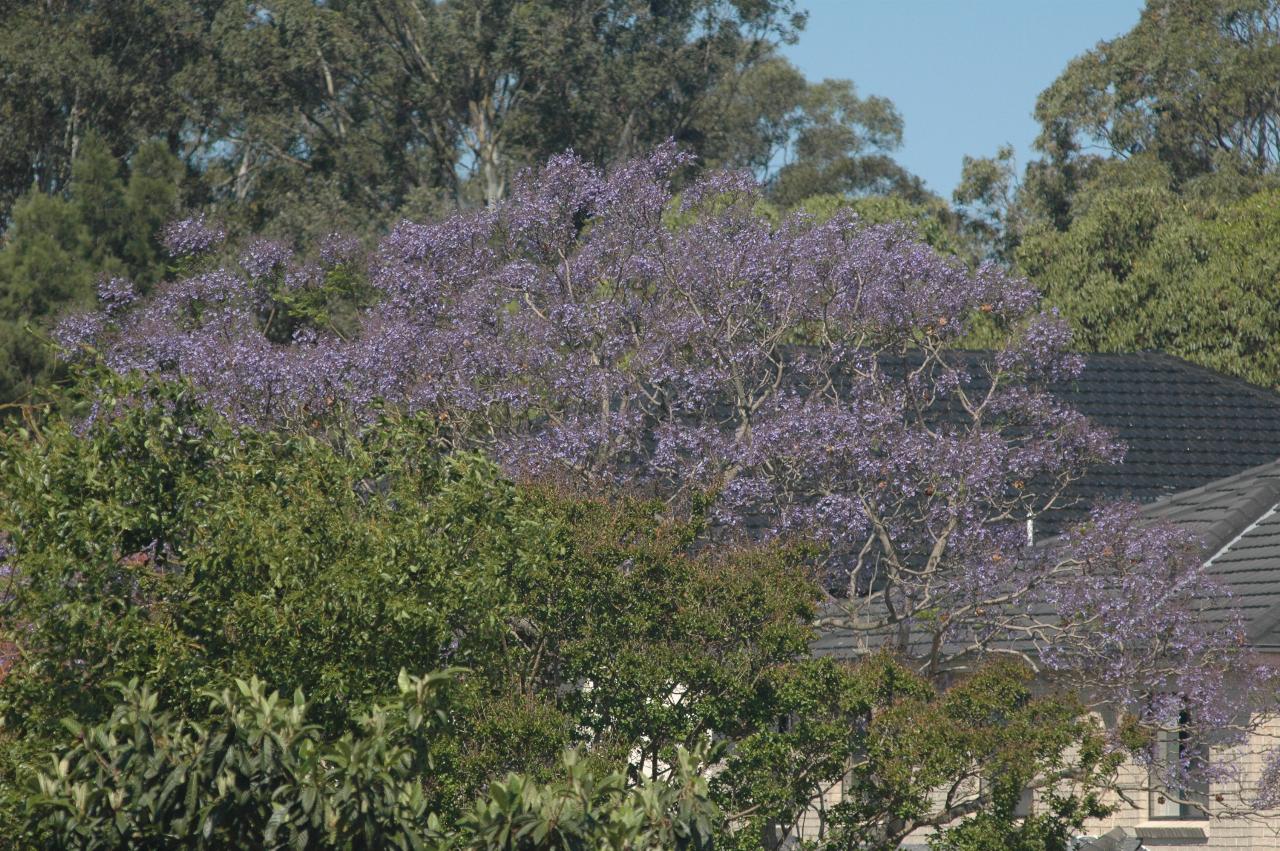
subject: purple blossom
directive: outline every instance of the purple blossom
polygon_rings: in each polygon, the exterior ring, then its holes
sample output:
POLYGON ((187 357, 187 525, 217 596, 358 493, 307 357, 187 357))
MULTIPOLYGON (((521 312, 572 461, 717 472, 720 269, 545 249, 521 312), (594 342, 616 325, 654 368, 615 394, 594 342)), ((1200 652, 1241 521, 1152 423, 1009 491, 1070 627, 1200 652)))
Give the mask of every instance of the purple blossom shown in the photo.
POLYGON ((284 285, 286 290, 294 291, 316 287, 323 283, 325 272, 319 265, 311 263, 290 267, 286 272, 284 278, 284 285))
POLYGON ((135 302, 138 297, 137 293, 131 281, 122 277, 102 278, 97 285, 96 290, 102 311, 108 316, 113 316, 123 311, 135 302))
MULTIPOLYGON (((16 550, 7 535, 0 534, 0 605, 9 602, 13 590, 12 585, 15 580, 14 565, 12 559, 16 554, 16 550)), ((4 660, 0 659, 0 670, 4 660)))
POLYGON ((355 236, 334 232, 325 236, 320 242, 319 253, 322 263, 328 266, 335 266, 351 261, 360 253, 360 242, 355 236))
POLYGON ((1031 376, 1056 381, 1077 377, 1084 370, 1084 361, 1081 356, 1070 352, 1072 337, 1069 325, 1056 308, 1049 311, 1030 318, 1022 334, 1010 341, 1009 345, 997 354, 997 363, 1000 368, 1008 370, 1023 369, 1031 376))
POLYGON ((107 325, 108 317, 105 313, 94 313, 82 312, 69 314, 58 321, 53 330, 53 339, 71 358, 84 347, 96 345, 103 334, 107 325))
POLYGON ((293 258, 293 252, 289 247, 278 241, 262 239, 255 239, 241 252, 239 263, 252 280, 268 276, 278 268, 285 266, 293 258))
POLYGON ((166 226, 162 235, 162 242, 172 257, 177 258, 202 254, 207 252, 221 244, 226 239, 226 231, 220 226, 207 224, 204 213, 194 217, 173 222, 166 226))

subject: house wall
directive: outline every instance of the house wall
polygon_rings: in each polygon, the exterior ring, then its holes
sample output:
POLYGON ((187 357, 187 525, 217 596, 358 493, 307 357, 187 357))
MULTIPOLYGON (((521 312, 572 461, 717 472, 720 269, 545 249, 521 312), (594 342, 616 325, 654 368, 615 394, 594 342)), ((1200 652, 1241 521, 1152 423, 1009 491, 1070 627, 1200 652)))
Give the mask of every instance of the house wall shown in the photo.
MULTIPOLYGON (((1114 794, 1110 802, 1118 807, 1109 818, 1093 821, 1086 825, 1084 835, 1097 837, 1115 828, 1123 828, 1127 834, 1141 839, 1144 848, 1154 851, 1195 848, 1204 851, 1236 851, 1240 849, 1258 849, 1280 851, 1280 812, 1256 813, 1246 816, 1238 815, 1248 809, 1249 794, 1261 778, 1266 753, 1280 746, 1280 717, 1261 724, 1249 741, 1235 748, 1213 750, 1211 760, 1236 765, 1239 774, 1233 781, 1210 784, 1210 817, 1199 819, 1152 819, 1148 814, 1147 769, 1131 761, 1121 768, 1118 779, 1121 790, 1131 803, 1114 794)), ((827 791, 801 819, 797 831, 801 839, 817 839, 822 835, 827 811, 841 799, 844 787, 837 785, 827 791)), ((920 832, 907 839, 913 847, 925 847, 926 832, 920 832)))
POLYGON ((1245 743, 1232 749, 1213 749, 1210 760, 1235 765, 1239 774, 1233 781, 1212 783, 1209 792, 1209 817, 1201 819, 1155 820, 1149 818, 1145 768, 1130 762, 1123 768, 1120 778, 1122 787, 1137 808, 1114 796, 1111 802, 1118 805, 1117 811, 1107 819, 1091 822, 1086 828, 1089 835, 1097 836, 1115 827, 1124 828, 1143 840, 1143 847, 1156 851, 1194 847, 1208 851, 1235 849, 1280 849, 1280 812, 1256 813, 1246 816, 1239 814, 1249 810, 1249 796, 1261 778, 1266 753, 1280 745, 1280 718, 1273 718, 1261 724, 1256 733, 1245 743), (1175 838, 1171 833, 1196 830, 1203 834, 1202 838, 1175 838))

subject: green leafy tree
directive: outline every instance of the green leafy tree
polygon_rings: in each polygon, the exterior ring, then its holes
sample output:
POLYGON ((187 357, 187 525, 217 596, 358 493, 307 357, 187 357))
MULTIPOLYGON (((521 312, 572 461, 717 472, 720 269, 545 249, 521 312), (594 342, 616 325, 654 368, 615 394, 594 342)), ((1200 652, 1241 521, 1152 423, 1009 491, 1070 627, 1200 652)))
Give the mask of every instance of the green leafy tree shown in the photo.
POLYGON ((491 785, 488 791, 460 821, 455 835, 445 838, 444 848, 471 851, 538 851, 542 849, 583 849, 602 848, 642 851, 710 849, 726 830, 720 812, 708 793, 702 750, 691 752, 679 748, 667 780, 647 780, 638 785, 629 784, 623 774, 616 772, 597 778, 570 750, 564 755, 565 777, 539 785, 514 773, 491 785))
POLYGON ((1273 83, 1280 74, 1280 6, 1273 0, 1149 0, 1135 28, 1116 39, 1105 41, 1072 62, 1038 100, 1035 114, 1043 129, 1037 145, 1054 159, 1073 158, 1085 143, 1100 144, 1118 157, 1151 152, 1181 180, 1226 167, 1258 174, 1273 173, 1280 162, 1280 96, 1273 83))
POLYGON ((1086 350, 1160 349, 1254 382, 1275 386, 1280 377, 1268 351, 1276 337, 1269 321, 1275 248, 1268 208, 1280 178, 1280 103, 1273 83, 1279 74, 1280 6, 1273 0, 1149 0, 1135 28, 1074 59, 1038 100, 1035 113, 1042 129, 1035 145, 1043 156, 1028 163, 1019 181, 1010 148, 990 158, 965 158, 963 177, 954 197, 966 227, 992 254, 1029 276, 1075 327, 1077 345, 1086 350), (1247 238, 1253 249, 1246 254, 1240 247, 1247 238))
POLYGON ((701 152, 709 166, 747 168, 762 181, 773 174, 793 143, 800 122, 803 118, 803 103, 810 85, 800 70, 781 56, 772 56, 747 69, 738 77, 717 87, 711 94, 718 102, 709 110, 718 117, 699 128, 702 135, 701 152))
MULTIPOLYGON (((1072 320, 1080 346, 1097 350, 1133 350, 1145 333, 1141 306, 1153 294, 1138 290, 1134 270, 1142 262, 1162 226, 1169 220, 1185 221, 1189 218, 1172 192, 1159 186, 1140 186, 1101 191, 1065 233, 1046 226, 1029 232, 1016 252, 1019 265, 1045 291, 1047 299, 1072 320)), ((1173 280, 1159 286, 1175 286, 1173 280)))
POLYGON ((92 298, 93 268, 85 259, 92 253, 93 241, 75 205, 63 198, 36 193, 20 202, 14 209, 13 222, 0 249, 0 404, 13 402, 28 393, 33 383, 49 378, 55 366, 50 348, 38 335, 43 322, 70 305, 88 305, 92 298))
POLYGON ((773 149, 794 145, 807 165, 788 179, 790 199, 823 180, 823 191, 918 191, 918 183, 886 157, 901 139, 900 119, 885 99, 859 97, 847 81, 808 82, 776 52, 780 45, 794 42, 806 21, 793 0, 686 0, 657 4, 637 0, 513 2, 509 0, 376 0, 372 2, 277 0, 249 5, 222 1, 133 0, 112 8, 71 0, 38 6, 12 0, 0 7, 7 25, 0 39, 0 193, 0 225, 7 223, 12 203, 29 191, 65 193, 87 135, 97 132, 119 162, 133 162, 143 147, 158 140, 185 170, 184 201, 192 205, 218 204, 246 227, 298 237, 335 224, 368 231, 391 221, 407 208, 419 212, 501 199, 514 172, 570 147, 599 163, 622 162, 670 137, 711 164, 774 170, 773 149))
POLYGON ((1103 193, 1066 233, 1046 231, 1030 236, 1018 252, 1025 269, 1044 284, 1047 296, 1078 324, 1082 345, 1101 350, 1159 349, 1264 386, 1280 386, 1280 364, 1273 344, 1280 334, 1273 307, 1280 294, 1280 190, 1263 191, 1233 204, 1192 203, 1159 189, 1132 188, 1103 193))
MULTIPOLYGON (((559 3, 500 0, 384 0, 317 4, 301 0, 277 0, 255 5, 214 3, 207 34, 217 95, 203 118, 204 187, 213 198, 227 200, 254 229, 285 216, 291 228, 309 228, 317 218, 360 226, 392 220, 405 205, 425 210, 499 200, 516 170, 570 147, 605 163, 626 159, 671 136, 699 152, 741 103, 729 96, 756 66, 772 58, 777 44, 793 40, 805 21, 791 0, 727 3, 697 0, 658 4, 628 0, 559 3)), ((737 119, 739 128, 757 123, 753 116, 737 119)))
POLYGON ((921 181, 893 161, 888 154, 902 145, 903 121, 890 101, 881 97, 860 97, 849 80, 828 80, 806 86, 795 122, 794 157, 779 168, 771 186, 771 194, 781 205, 790 206, 810 196, 833 193, 853 196, 868 195, 895 195, 917 204, 928 197, 921 181))
POLYGON ((1157 184, 1187 199, 1231 203, 1276 183, 1280 162, 1280 99, 1273 84, 1280 71, 1277 49, 1280 38, 1280 6, 1273 0, 1149 0, 1134 28, 1072 60, 1051 86, 1039 95, 1034 113, 1042 129, 1034 145, 1042 156, 1028 163, 1019 182, 1015 178, 1011 149, 1003 148, 993 157, 965 159, 965 170, 954 200, 967 208, 973 228, 986 232, 1001 257, 1009 261, 1025 232, 1042 226, 1065 231, 1096 195, 1120 185, 1157 184))
POLYGON ((1224 208, 1215 219, 1202 228, 1177 223, 1164 227, 1137 276, 1137 288, 1157 294, 1143 311, 1147 321, 1146 345, 1166 350, 1211 368, 1266 386, 1280 387, 1280 355, 1275 342, 1280 339, 1280 321, 1275 306, 1280 298, 1280 189, 1262 192, 1224 208))
POLYGON ((448 671, 419 677, 400 673, 398 695, 380 702, 358 721, 357 730, 329 740, 307 718, 308 707, 301 690, 289 702, 254 678, 212 694, 208 722, 191 724, 160 708, 157 694, 132 682, 122 688, 122 699, 105 723, 89 727, 69 723, 76 744, 54 758, 51 770, 34 775, 23 836, 28 847, 58 849, 224 848, 228 847, 348 849, 512 849, 707 849, 718 817, 694 755, 681 751, 672 782, 656 781, 629 788, 619 773, 598 777, 568 752, 564 760, 565 779, 542 784, 514 774, 494 783, 455 826, 446 827, 429 809, 424 791, 433 778, 432 742, 449 723, 444 692, 451 678, 448 671))
MULTIPOLYGON (((0 605, 0 643, 13 649, 0 693, 5 739, 0 768, 0 824, 8 836, 24 829, 84 838, 109 817, 143 838, 167 830, 198 844, 204 816, 236 810, 217 824, 265 832, 279 804, 276 831, 318 817, 304 790, 323 785, 341 814, 356 780, 371 798, 359 817, 325 816, 307 833, 396 830, 433 812, 444 829, 506 836, 511 848, 536 848, 547 813, 577 812, 563 827, 586 836, 614 835, 661 812, 700 813, 698 782, 721 810, 716 841, 726 847, 776 848, 839 783, 850 805, 824 815, 823 847, 884 847, 919 826, 983 818, 1011 831, 1019 819, 991 797, 933 807, 936 791, 983 776, 992 790, 1031 776, 1048 784, 1069 774, 1082 785, 1063 797, 1086 812, 1088 791, 1107 782, 1107 767, 1092 756, 1096 730, 1076 723, 1074 702, 1031 697, 1024 670, 1002 667, 942 693, 887 657, 854 664, 808 658, 819 588, 807 576, 805 547, 689 550, 698 529, 656 501, 583 499, 556 488, 506 482, 480 458, 448 455, 448 428, 431 418, 384 416, 369 428, 312 434, 239 429, 203 409, 183 385, 92 377, 98 406, 79 424, 52 413, 0 438, 0 522, 8 581, 0 605), (435 670, 465 665, 434 704, 450 718, 405 765, 399 738, 367 742, 374 730, 392 730, 383 691, 400 669, 435 670), (47 769, 68 716, 82 726, 66 768, 47 769), (728 746, 690 780, 682 779, 682 753, 699 752, 713 739, 728 746), (237 741, 237 782, 220 786, 207 761, 237 741), (47 801, 31 823, 23 780, 33 768, 45 772, 47 801), (561 752, 581 748, 582 773, 562 782, 561 752), (119 680, 145 680, 150 697, 119 700, 119 680), (304 691, 307 705, 269 698, 270 688, 304 691), (220 699, 228 681, 264 682, 220 699), (102 781, 100 757, 122 769, 117 779, 102 781), (473 804, 496 781, 485 810, 473 804), (343 763, 344 747, 364 761, 343 763)), ((334 839, 335 847, 364 847, 355 839, 334 839)))
MULTIPOLYGON (((715 780, 727 802, 726 810, 747 813, 753 829, 739 831, 744 836, 766 836, 769 849, 798 832, 800 819, 807 819, 821 849, 893 849, 921 827, 945 829, 936 838, 942 848, 962 848, 969 837, 1001 835, 1011 848, 1066 849, 1085 821, 1110 812, 1095 792, 1109 781, 1120 760, 1102 747, 1103 733, 1073 701, 1032 695, 1032 672, 1017 664, 993 664, 940 692, 887 656, 872 656, 852 668, 818 667, 780 687, 779 704, 791 711, 786 729, 755 732, 738 743, 728 761, 729 769, 715 780), (1017 806, 1024 794, 1034 791, 1042 803, 1034 817, 1019 816, 1017 806), (793 802, 805 796, 814 805, 806 811, 793 802)), ((749 839, 740 847, 757 848, 749 839)))
POLYGON ((915 204, 898 195, 854 197, 840 195, 820 194, 806 198, 794 207, 812 216, 817 222, 825 222, 838 211, 846 208, 854 211, 861 221, 869 225, 900 223, 907 225, 920 239, 939 252, 958 256, 968 261, 981 260, 982 243, 965 230, 963 221, 941 200, 931 196, 915 204))
POLYGON ((952 196, 964 229, 974 238, 986 247, 987 252, 994 257, 1007 260, 1010 252, 1016 245, 1024 230, 1023 211, 1017 203, 1018 186, 1014 148, 1010 145, 1000 146, 995 157, 963 157, 961 178, 952 196))
POLYGON ((158 240, 162 225, 178 210, 182 165, 157 141, 141 146, 129 165, 127 177, 101 135, 86 131, 72 169, 67 193, 52 195, 32 190, 14 206, 11 225, 0 240, 0 403, 13 402, 56 373, 52 352, 44 338, 54 320, 68 310, 93 305, 95 282, 106 276, 127 275, 143 293, 166 273, 165 263, 158 240))
POLYGON ((708 127, 699 149, 711 166, 748 167, 758 179, 768 184, 771 201, 788 208, 812 198, 883 199, 921 206, 945 206, 925 190, 921 181, 892 160, 891 153, 901 146, 903 120, 888 98, 860 96, 850 81, 829 79, 818 82, 808 82, 797 68, 778 56, 758 63, 713 94, 725 102, 713 110, 718 119, 708 127))
POLYGON ((0 469, 7 495, 0 525, 13 552, 7 563, 18 580, 0 613, 5 639, 20 647, 0 693, 7 734, 22 740, 7 751, 9 777, 26 753, 57 736, 57 719, 70 716, 95 724, 109 715, 116 678, 144 677, 179 717, 198 722, 208 714, 203 694, 228 678, 257 676, 310 694, 309 719, 332 737, 349 730, 400 667, 468 666, 453 707, 466 721, 456 738, 439 743, 433 808, 452 815, 490 780, 509 771, 546 772, 566 745, 585 744, 609 770, 626 765, 633 748, 647 749, 634 778, 673 758, 678 746, 703 743, 710 730, 770 723, 775 715, 757 684, 764 671, 802 656, 810 636, 808 616, 815 589, 782 553, 695 558, 683 553, 690 536, 682 525, 654 519, 662 508, 650 502, 608 506, 513 487, 477 458, 447 458, 432 421, 389 419, 362 437, 334 435, 335 442, 236 430, 196 406, 181 388, 154 387, 139 396, 125 384, 84 436, 55 417, 33 432, 16 431, 4 438, 0 469), (677 705, 667 704, 677 683, 688 693, 677 705))
MULTIPOLYGON (((1135 28, 1074 59, 1052 85, 1039 95, 1034 113, 1042 128, 1034 146, 1045 156, 1028 164, 1016 198, 1005 206, 1006 227, 1047 223, 1062 231, 1080 214, 1081 199, 1120 183, 1163 182, 1180 195, 1232 202, 1275 181, 1280 160, 1280 100, 1272 83, 1280 71, 1276 56, 1280 35, 1280 6, 1273 0, 1149 0, 1135 28)), ((1000 159, 972 161, 974 178, 1003 163, 1000 159)), ((1016 243, 1017 230, 1006 234, 1016 243)))
POLYGON ((154 387, 148 396, 116 396, 120 414, 99 421, 86 440, 55 420, 36 434, 11 434, 0 452, 7 499, 3 525, 19 554, 12 563, 25 580, 6 606, 4 624, 22 632, 22 651, 1 698, 11 728, 38 732, 65 715, 96 720, 109 708, 107 681, 144 675, 182 711, 195 714, 216 677, 256 675, 310 692, 313 718, 335 731, 358 715, 400 666, 431 670, 447 658, 474 665, 495 652, 512 596, 497 578, 515 568, 521 538, 536 518, 516 512, 516 494, 477 459, 442 460, 426 427, 388 424, 382 443, 340 449, 270 434, 236 434, 197 408, 185 393, 154 387), (391 456, 403 462, 388 494, 376 492, 391 456), (84 659, 83 666, 63 666, 59 659, 84 659))
POLYGON ((89 727, 68 723, 76 744, 54 762, 51 773, 37 774, 29 803, 28 835, 35 847, 92 849, 143 848, 172 843, 177 847, 217 848, 249 843, 262 848, 422 848, 429 826, 420 775, 430 770, 430 739, 446 719, 441 689, 447 675, 411 676, 400 674, 398 699, 376 707, 359 720, 358 731, 328 742, 307 718, 308 706, 300 690, 289 702, 254 678, 211 695, 207 722, 193 725, 160 708, 157 694, 133 682, 121 689, 123 700, 104 723, 89 727))
POLYGON ((0 3, 0 67, 5 69, 0 78, 0 230, 9 224, 11 207, 26 193, 64 193, 73 178, 73 167, 89 134, 96 133, 118 160, 129 160, 142 144, 158 137, 171 154, 194 166, 200 155, 198 151, 211 91, 209 21, 220 3, 179 0, 134 0, 106 5, 78 0, 32 3, 25 0, 5 0, 0 3))

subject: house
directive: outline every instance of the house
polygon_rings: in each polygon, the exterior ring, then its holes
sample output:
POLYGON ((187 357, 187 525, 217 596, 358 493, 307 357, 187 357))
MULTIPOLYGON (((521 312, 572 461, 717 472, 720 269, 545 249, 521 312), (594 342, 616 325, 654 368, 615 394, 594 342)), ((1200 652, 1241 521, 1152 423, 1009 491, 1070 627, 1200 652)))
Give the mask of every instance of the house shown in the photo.
MULTIPOLYGON (((1124 464, 1096 470, 1073 486, 1082 503, 1038 519, 1037 536, 1051 536, 1082 515, 1092 500, 1125 498, 1144 503, 1143 515, 1181 525, 1198 534, 1202 542, 1200 557, 1228 594, 1221 600, 1206 601, 1208 618, 1223 617, 1231 606, 1242 612, 1251 644, 1274 664, 1280 665, 1280 395, 1161 354, 1092 354, 1081 378, 1054 388, 1059 395, 1095 422, 1113 429, 1129 446, 1124 464)), ((1216 784, 1177 797, 1203 801, 1203 807, 1175 803, 1150 787, 1145 770, 1133 764, 1120 777, 1132 804, 1125 804, 1108 820, 1090 825, 1084 849, 1280 849, 1280 819, 1215 818, 1214 812, 1238 805, 1262 769, 1262 753, 1280 743, 1280 721, 1265 724, 1239 755, 1243 776, 1231 783, 1216 784)), ((853 659, 865 645, 849 630, 831 626, 813 645, 814 654, 853 659)), ((800 829, 810 835, 819 828, 817 811, 800 829)))
MULTIPOLYGON (((1205 614, 1212 621, 1224 618, 1231 607, 1242 614, 1250 644, 1274 666, 1280 663, 1280 461, 1273 461, 1154 502, 1144 509, 1145 516, 1170 521, 1195 531, 1203 542, 1200 554, 1210 574, 1223 585, 1230 597, 1208 601, 1205 614)), ((1280 813, 1267 822, 1259 818, 1213 818, 1215 810, 1247 806, 1248 792, 1259 781, 1265 752, 1280 745, 1280 720, 1265 723, 1255 736, 1233 756, 1243 774, 1234 781, 1209 784, 1198 793, 1178 797, 1201 799, 1203 808, 1179 803, 1147 790, 1141 770, 1135 767, 1122 777, 1138 807, 1123 807, 1104 823, 1093 827, 1095 834, 1142 843, 1137 848, 1156 849, 1193 847, 1207 849, 1280 848, 1280 813)))

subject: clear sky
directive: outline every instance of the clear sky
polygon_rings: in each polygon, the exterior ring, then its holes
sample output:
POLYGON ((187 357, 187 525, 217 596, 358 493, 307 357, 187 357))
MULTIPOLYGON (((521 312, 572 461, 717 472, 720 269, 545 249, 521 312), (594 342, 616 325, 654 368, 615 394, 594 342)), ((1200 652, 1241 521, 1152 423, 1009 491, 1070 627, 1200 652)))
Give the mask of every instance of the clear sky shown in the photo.
POLYGON ((905 122, 905 140, 896 158, 906 168, 924 178, 930 189, 948 199, 958 180, 962 155, 987 156, 1005 142, 1015 144, 1020 170, 1031 154, 1030 146, 1038 130, 1032 115, 1037 94, 1051 83, 1071 59, 1103 40, 1122 34, 1136 23, 1143 4, 1140 0, 800 0, 811 15, 798 44, 785 48, 785 53, 810 79, 845 78, 853 80, 861 94, 886 96, 895 103, 905 122))

